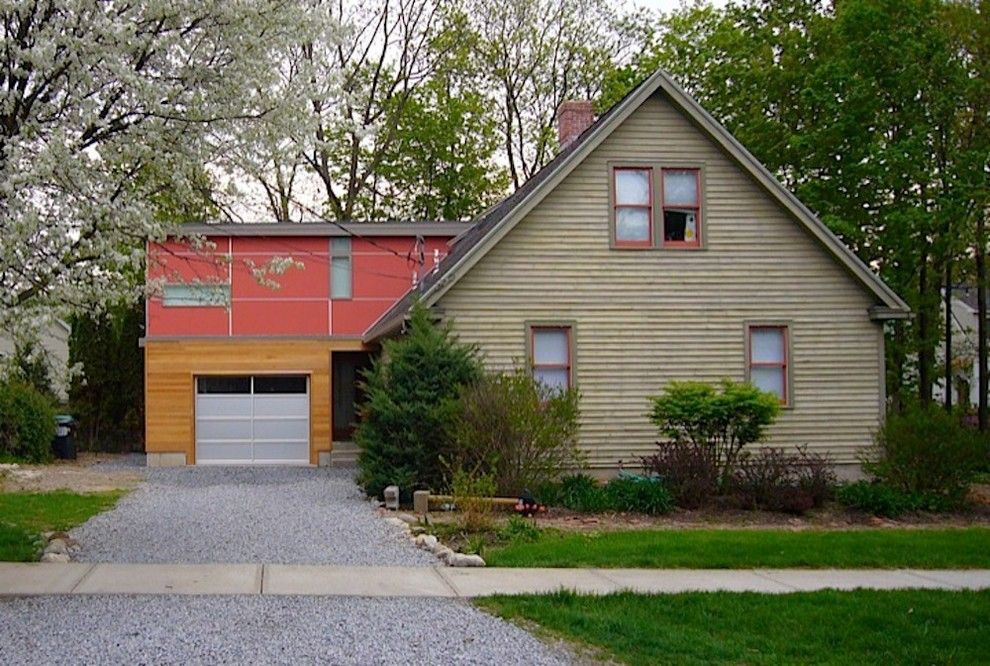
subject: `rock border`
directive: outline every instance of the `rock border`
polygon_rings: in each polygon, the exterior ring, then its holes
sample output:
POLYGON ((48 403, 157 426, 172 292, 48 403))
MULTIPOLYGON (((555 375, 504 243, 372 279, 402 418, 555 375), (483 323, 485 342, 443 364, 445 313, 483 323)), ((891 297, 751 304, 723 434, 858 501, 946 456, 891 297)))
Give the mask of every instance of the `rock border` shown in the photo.
POLYGON ((38 543, 43 546, 42 553, 40 561, 47 563, 67 563, 71 561, 73 556, 79 552, 80 548, 80 544, 66 532, 62 531, 56 531, 54 532, 44 532, 40 535, 41 539, 38 543))
POLYGON ((408 513, 400 513, 394 516, 389 516, 385 518, 387 522, 401 529, 407 537, 411 539, 416 546, 431 553, 447 566, 456 567, 486 567, 486 562, 480 555, 459 553, 441 543, 436 536, 428 533, 425 527, 421 526, 418 519, 408 513))

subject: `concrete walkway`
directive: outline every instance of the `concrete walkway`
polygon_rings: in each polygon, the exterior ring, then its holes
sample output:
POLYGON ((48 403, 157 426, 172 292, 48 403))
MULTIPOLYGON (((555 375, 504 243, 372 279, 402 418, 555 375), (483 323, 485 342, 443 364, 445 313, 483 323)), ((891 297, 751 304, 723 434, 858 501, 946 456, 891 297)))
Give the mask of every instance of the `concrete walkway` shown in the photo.
POLYGON ((564 588, 584 593, 605 594, 627 590, 644 593, 674 593, 694 591, 717 591, 779 593, 828 589, 912 589, 972 590, 990 588, 990 570, 810 570, 806 569, 714 570, 485 568, 407 567, 368 567, 268 564, 232 564, 0 563, 0 596, 48 595, 52 594, 265 595, 468 598, 496 594, 546 593, 564 588))

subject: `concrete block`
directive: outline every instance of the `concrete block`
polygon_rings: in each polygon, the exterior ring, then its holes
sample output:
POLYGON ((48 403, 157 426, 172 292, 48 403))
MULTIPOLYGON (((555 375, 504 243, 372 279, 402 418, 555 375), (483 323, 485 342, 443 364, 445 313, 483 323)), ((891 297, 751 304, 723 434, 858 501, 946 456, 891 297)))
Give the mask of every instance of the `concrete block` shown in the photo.
POLYGON ((146 455, 146 466, 151 467, 163 467, 184 466, 187 464, 186 455, 184 452, 148 452, 146 455))
POLYGON ((390 485, 385 488, 383 492, 383 497, 386 508, 392 510, 399 510, 399 488, 395 485, 390 485))
POLYGON ((327 467, 331 466, 332 462, 332 451, 318 451, 318 467, 327 467))
POLYGON ((415 515, 423 516, 427 514, 429 509, 429 498, 430 492, 427 490, 418 490, 413 492, 413 510, 415 515))
POLYGON ((71 592, 95 565, 87 563, 5 563, 0 563, 0 596, 10 595, 63 594, 71 592))
POLYGON ((89 575, 74 589, 74 593, 91 594, 192 594, 201 595, 258 594, 261 590, 262 566, 253 564, 106 564, 95 564, 89 575))
POLYGON ((410 597, 455 597, 455 593, 437 573, 436 569, 428 567, 368 567, 265 564, 263 591, 265 595, 331 595, 377 597, 387 596, 410 597))

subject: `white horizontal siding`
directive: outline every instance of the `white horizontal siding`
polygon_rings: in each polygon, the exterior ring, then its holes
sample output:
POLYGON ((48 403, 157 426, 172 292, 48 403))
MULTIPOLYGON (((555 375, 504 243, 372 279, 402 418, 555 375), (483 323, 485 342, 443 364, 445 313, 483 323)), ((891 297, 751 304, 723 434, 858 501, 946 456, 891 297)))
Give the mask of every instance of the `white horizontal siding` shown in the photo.
POLYGON ((576 321, 576 381, 582 392, 581 442, 593 467, 633 464, 652 451, 657 434, 647 417, 649 398, 671 380, 745 378, 744 321, 785 320, 791 322, 794 407, 783 412, 771 432, 770 443, 830 452, 838 462, 855 462, 857 451, 869 443, 881 409, 880 327, 869 319, 867 309, 874 301, 854 279, 734 163, 660 96, 645 103, 439 301, 439 310, 452 319, 462 340, 480 345, 490 368, 506 369, 525 362, 525 321, 576 321), (675 165, 679 161, 704 164, 704 251, 625 251, 609 249, 609 162, 637 160, 675 165))

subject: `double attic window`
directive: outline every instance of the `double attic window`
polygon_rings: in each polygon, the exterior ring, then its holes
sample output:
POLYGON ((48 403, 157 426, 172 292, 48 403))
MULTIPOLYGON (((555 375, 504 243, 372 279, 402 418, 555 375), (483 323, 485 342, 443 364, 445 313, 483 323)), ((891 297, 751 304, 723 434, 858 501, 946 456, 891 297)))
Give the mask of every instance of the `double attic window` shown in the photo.
POLYGON ((702 205, 701 170, 697 168, 673 168, 649 166, 615 166, 611 172, 612 202, 611 218, 612 242, 615 248, 700 248, 702 232, 702 205))

